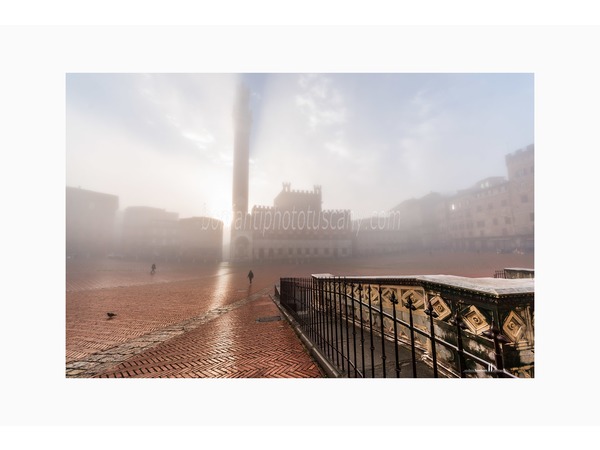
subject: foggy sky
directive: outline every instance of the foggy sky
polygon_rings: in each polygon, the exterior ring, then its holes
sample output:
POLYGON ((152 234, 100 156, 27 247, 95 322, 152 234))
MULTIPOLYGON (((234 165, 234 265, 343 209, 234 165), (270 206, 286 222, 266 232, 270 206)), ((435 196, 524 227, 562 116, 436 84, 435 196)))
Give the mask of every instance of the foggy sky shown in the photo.
POLYGON ((233 145, 233 122, 232 109, 236 83, 243 81, 250 87, 253 121, 250 148, 250 205, 271 205, 285 180, 291 183, 293 189, 311 190, 315 184, 323 186, 323 208, 351 209, 353 217, 362 217, 388 210, 404 200, 423 196, 430 192, 451 193, 469 187, 487 176, 506 176, 505 155, 534 142, 534 74, 142 74, 83 74, 66 75, 66 184, 119 196, 121 210, 128 206, 151 206, 179 213, 180 217, 209 215, 228 222, 231 212, 231 196, 233 145))

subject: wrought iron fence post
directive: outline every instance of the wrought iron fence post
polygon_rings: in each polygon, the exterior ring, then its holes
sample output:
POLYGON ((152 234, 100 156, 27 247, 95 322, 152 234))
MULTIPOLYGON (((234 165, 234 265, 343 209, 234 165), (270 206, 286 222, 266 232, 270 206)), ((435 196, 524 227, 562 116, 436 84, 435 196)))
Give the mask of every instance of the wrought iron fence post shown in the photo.
POLYGON ((364 334, 364 323, 363 319, 362 296, 362 290, 363 292, 362 284, 359 284, 358 288, 359 294, 359 313, 360 318, 361 346, 361 352, 362 372, 362 376, 365 377, 365 358, 364 341, 365 343, 364 334))
POLYGON ((381 332, 382 360, 383 378, 387 378, 386 369, 386 364, 385 341, 385 336, 384 319, 383 306, 383 302, 382 289, 380 284, 378 290, 380 306, 380 312, 381 332))
POLYGON ((427 302, 428 304, 428 308, 424 310, 425 314, 429 316, 430 328, 430 334, 432 354, 433 364, 433 374, 434 378, 438 378, 437 359, 436 352, 435 337, 434 322, 434 318, 438 317, 438 314, 434 311, 430 300, 428 298, 427 302))
POLYGON ((482 335, 489 338, 493 340, 494 346, 494 357, 495 361, 496 369, 493 373, 499 378, 505 377, 504 370, 504 366, 502 348, 500 344, 508 343, 510 342, 508 338, 502 334, 495 324, 495 320, 493 318, 489 329, 482 333, 482 335))
POLYGON ((415 340, 414 335, 413 312, 416 308, 413 303, 412 294, 410 294, 407 300, 404 305, 409 311, 410 334, 411 338, 411 347, 412 363, 413 377, 417 379, 416 362, 415 340))
POLYGON ((371 285, 369 285, 368 290, 369 313, 369 323, 370 339, 371 361, 372 376, 374 379, 375 375, 374 351, 373 334, 373 329, 372 312, 371 289, 371 285))
MULTIPOLYGON (((337 332, 337 304, 340 298, 340 292, 342 289, 342 279, 338 278, 339 282, 336 294, 334 297, 333 306, 333 328, 335 332, 335 346, 333 351, 335 352, 335 359, 339 367, 340 364, 340 351, 338 347, 339 343, 339 340, 337 332)), ((344 360, 342 357, 342 371, 344 368, 344 360)))
POLYGON ((324 319, 324 284, 325 284, 323 280, 319 280, 318 283, 318 310, 316 313, 317 324, 316 324, 319 346, 323 349, 323 343, 324 331, 323 327, 324 319))
POLYGON ((335 289, 335 279, 331 279, 331 280, 327 289, 326 301, 325 320, 325 343, 328 357, 332 359, 332 351, 330 343, 331 339, 330 327, 331 321, 330 312, 330 308, 331 296, 335 289))
MULTIPOLYGON (((356 321, 354 317, 354 282, 352 282, 352 294, 350 297, 352 308, 352 343, 354 350, 354 378, 356 378, 358 374, 358 364, 356 360, 356 321)), ((346 332, 348 335, 348 355, 350 354, 350 336, 348 333, 348 305, 346 302, 346 332)), ((348 360, 351 357, 348 356, 348 360)))
MULTIPOLYGON (((342 371, 346 370, 345 369, 344 352, 343 332, 342 309, 342 292, 345 292, 345 284, 346 282, 344 278, 339 287, 338 292, 339 314, 340 314, 339 319, 340 330, 339 342, 337 336, 337 322, 336 325, 336 347, 340 342, 341 349, 342 371)), ((338 349, 337 353, 339 354, 340 352, 338 349)), ((349 372, 349 366, 348 369, 349 372)))
POLYGON ((346 278, 344 278, 344 289, 342 290, 344 297, 344 312, 342 315, 342 301, 340 298, 340 339, 342 343, 342 368, 344 365, 344 329, 342 319, 343 318, 346 325, 346 353, 348 356, 348 376, 350 376, 350 353, 348 337, 348 295, 346 291, 348 286, 346 283, 346 278))
POLYGON ((460 316, 459 312, 460 308, 460 303, 453 318, 449 320, 450 324, 456 327, 458 355, 458 364, 459 374, 461 378, 465 378, 466 363, 465 363, 463 346, 462 337, 462 331, 468 328, 460 316))
POLYGON ((395 295, 393 290, 390 298, 390 302, 392 303, 393 316, 394 334, 395 362, 396 360, 396 373, 398 379, 401 371, 399 361, 398 345, 397 330, 397 325, 396 306, 399 302, 395 295))
POLYGON ((316 329, 317 323, 316 317, 318 305, 318 292, 317 288, 318 284, 315 278, 311 278, 310 289, 311 287, 311 300, 310 315, 311 325, 312 341, 316 343, 317 339, 316 329))

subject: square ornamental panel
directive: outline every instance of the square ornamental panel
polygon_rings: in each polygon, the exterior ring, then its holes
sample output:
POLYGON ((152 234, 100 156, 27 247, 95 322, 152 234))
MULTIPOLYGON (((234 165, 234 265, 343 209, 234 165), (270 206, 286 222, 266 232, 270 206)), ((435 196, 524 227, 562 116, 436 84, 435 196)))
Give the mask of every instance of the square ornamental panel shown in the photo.
POLYGON ((526 325, 523 319, 517 314, 512 310, 504 322, 502 329, 505 335, 512 341, 516 343, 520 340, 525 330, 526 325))
POLYGON ((406 289, 408 290, 403 290, 401 304, 403 307, 404 305, 412 295, 413 306, 418 309, 424 305, 424 300, 422 291, 417 290, 413 289, 406 289))
POLYGON ((451 313, 451 309, 443 300, 440 296, 436 294, 430 298, 431 307, 437 314, 436 320, 445 320, 451 313))
POLYGON ((471 305, 463 316, 463 320, 471 332, 478 335, 487 330, 490 326, 485 317, 475 306, 471 305))

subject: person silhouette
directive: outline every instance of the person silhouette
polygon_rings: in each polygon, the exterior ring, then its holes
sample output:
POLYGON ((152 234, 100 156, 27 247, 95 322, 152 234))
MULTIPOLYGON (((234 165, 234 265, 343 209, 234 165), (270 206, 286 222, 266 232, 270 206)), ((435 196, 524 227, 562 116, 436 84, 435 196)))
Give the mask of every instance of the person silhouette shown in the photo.
POLYGON ((252 284, 252 282, 254 275, 252 271, 253 270, 250 270, 247 276, 249 280, 250 284, 252 284))
POLYGON ((153 263, 151 267, 151 272, 149 272, 153 275, 156 271, 156 265, 153 263))

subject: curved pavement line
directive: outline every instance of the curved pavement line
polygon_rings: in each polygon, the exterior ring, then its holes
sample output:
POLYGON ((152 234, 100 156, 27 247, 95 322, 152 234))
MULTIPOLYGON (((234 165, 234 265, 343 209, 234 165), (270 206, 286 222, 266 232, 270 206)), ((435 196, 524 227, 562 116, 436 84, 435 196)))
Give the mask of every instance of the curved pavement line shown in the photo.
POLYGON ((144 335, 126 342, 120 345, 95 353, 86 356, 79 360, 70 362, 66 366, 66 378, 91 378, 125 361, 130 358, 172 338, 192 330, 222 315, 238 308, 266 295, 271 289, 267 287, 249 296, 229 305, 213 309, 204 314, 153 332, 144 335))

